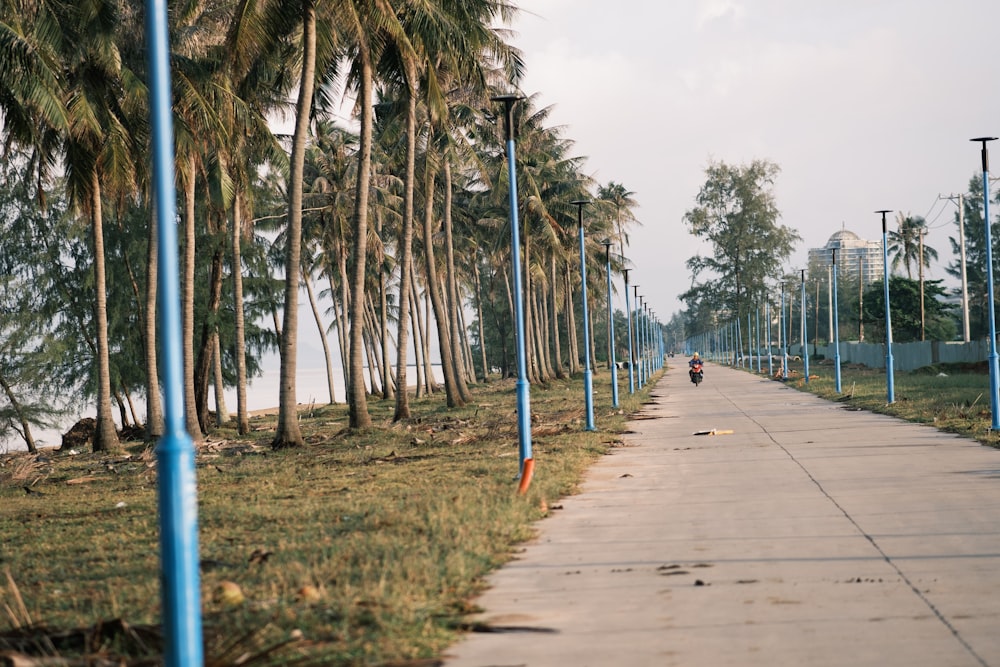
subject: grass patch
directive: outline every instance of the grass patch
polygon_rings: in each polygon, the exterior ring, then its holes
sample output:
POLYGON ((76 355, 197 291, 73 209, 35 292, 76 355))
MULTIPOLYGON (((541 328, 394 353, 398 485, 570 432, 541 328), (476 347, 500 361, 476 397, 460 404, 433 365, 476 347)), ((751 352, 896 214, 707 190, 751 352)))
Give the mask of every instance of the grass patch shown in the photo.
MULTIPOLYGON (((527 495, 517 496, 518 440, 513 380, 474 387, 474 403, 459 409, 444 410, 442 396, 413 400, 413 421, 391 424, 392 402, 372 401, 373 429, 348 432, 346 406, 311 407, 301 412, 306 448, 271 452, 274 417, 252 420, 253 437, 238 439, 234 431, 218 430, 197 454, 202 602, 209 664, 243 664, 256 653, 264 664, 385 665, 432 658, 456 640, 473 596, 482 590, 484 575, 510 559, 517 545, 533 536, 533 525, 557 499, 575 491, 585 469, 604 453, 624 429, 627 415, 640 409, 649 388, 632 395, 622 391, 621 410, 611 410, 607 371, 594 378, 597 432, 585 432, 581 378, 531 388, 535 477, 527 495)), ((123 457, 14 454, 0 458, 0 566, 11 574, 0 580, 0 613, 10 628, 0 634, 0 648, 38 655, 105 655, 121 660, 145 660, 158 653, 159 579, 156 465, 153 451, 135 443, 123 457), (59 644, 51 638, 70 634, 77 640, 59 644)))
POLYGON ((835 370, 832 363, 810 363, 810 380, 808 384, 803 380, 803 363, 792 361, 789 365, 790 375, 788 385, 840 403, 846 407, 895 416, 912 422, 932 425, 944 431, 964 435, 989 446, 1000 447, 1000 434, 991 430, 991 409, 989 395, 989 377, 985 364, 939 364, 910 372, 898 371, 894 373, 894 404, 886 404, 886 370, 844 365, 841 372, 841 394, 836 393, 835 370))

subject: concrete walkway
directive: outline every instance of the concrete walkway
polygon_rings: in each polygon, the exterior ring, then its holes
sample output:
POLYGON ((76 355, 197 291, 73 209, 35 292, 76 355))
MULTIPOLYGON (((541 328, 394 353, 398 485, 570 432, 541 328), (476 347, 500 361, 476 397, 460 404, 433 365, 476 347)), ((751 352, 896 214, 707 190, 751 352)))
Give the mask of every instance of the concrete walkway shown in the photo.
POLYGON ((511 563, 490 577, 491 588, 477 603, 486 611, 478 618, 496 632, 473 633, 446 653, 447 667, 749 666, 820 665, 1000 666, 1000 452, 926 427, 842 407, 751 374, 708 365, 703 386, 691 386, 683 368, 670 371, 654 389, 655 403, 634 423, 625 445, 590 469, 581 494, 561 501, 562 508, 539 524, 539 536, 511 563), (693 431, 733 429, 731 435, 693 436, 693 431))

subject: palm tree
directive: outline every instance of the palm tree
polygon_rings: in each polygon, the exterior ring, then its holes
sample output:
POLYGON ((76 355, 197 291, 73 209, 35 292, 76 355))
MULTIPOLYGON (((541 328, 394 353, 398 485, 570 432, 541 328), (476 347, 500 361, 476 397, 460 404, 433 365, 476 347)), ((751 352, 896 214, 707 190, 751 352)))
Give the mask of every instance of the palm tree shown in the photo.
POLYGON ((298 321, 297 317, 300 264, 301 260, 303 176, 307 136, 312 103, 317 57, 317 18, 314 0, 302 0, 299 15, 302 27, 302 64, 288 179, 288 211, 286 237, 284 315, 282 327, 278 425, 271 446, 275 449, 303 446, 304 442, 299 427, 295 388, 298 321))
POLYGON ((937 260, 938 254, 935 249, 924 244, 922 259, 920 255, 921 238, 927 229, 927 223, 923 217, 908 214, 898 213, 897 218, 898 230, 888 232, 889 245, 887 250, 892 257, 891 267, 896 270, 901 263, 905 267, 907 278, 912 280, 911 264, 919 268, 922 263, 925 268, 929 268, 932 260, 937 260))

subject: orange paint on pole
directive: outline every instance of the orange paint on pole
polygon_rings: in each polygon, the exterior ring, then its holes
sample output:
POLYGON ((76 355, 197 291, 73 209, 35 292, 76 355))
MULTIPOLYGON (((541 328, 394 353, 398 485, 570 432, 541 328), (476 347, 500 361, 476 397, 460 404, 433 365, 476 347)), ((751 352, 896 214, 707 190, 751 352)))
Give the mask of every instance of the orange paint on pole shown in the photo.
POLYGON ((518 495, 524 495, 527 491, 531 482, 533 473, 534 463, 533 458, 524 459, 522 472, 518 489, 518 495))

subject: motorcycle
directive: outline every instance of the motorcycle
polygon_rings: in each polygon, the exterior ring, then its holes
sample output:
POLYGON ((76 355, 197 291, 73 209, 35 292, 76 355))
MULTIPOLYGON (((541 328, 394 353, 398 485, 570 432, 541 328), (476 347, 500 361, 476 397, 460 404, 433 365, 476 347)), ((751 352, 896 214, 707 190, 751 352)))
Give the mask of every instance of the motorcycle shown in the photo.
POLYGON ((689 371, 689 375, 692 383, 693 383, 697 386, 703 381, 703 366, 701 361, 699 360, 692 365, 689 371))

